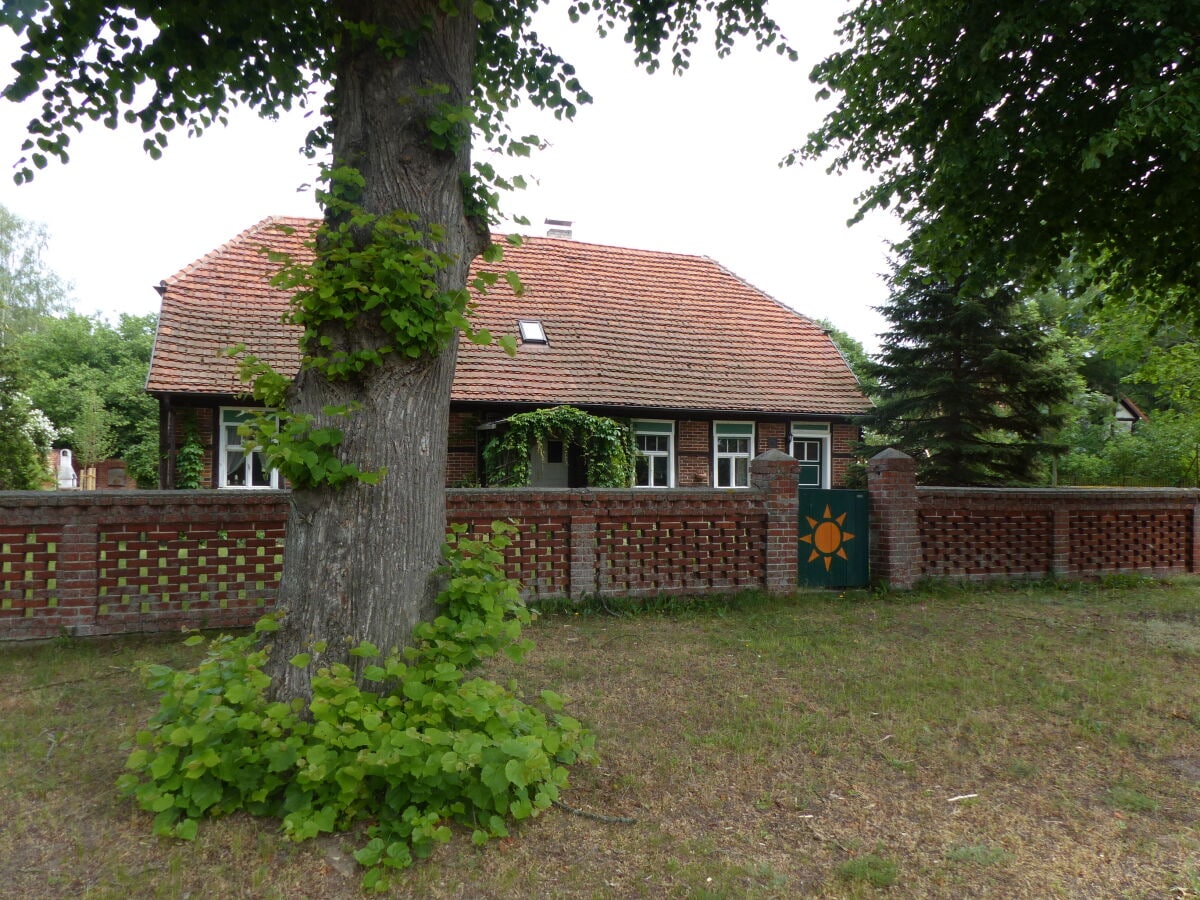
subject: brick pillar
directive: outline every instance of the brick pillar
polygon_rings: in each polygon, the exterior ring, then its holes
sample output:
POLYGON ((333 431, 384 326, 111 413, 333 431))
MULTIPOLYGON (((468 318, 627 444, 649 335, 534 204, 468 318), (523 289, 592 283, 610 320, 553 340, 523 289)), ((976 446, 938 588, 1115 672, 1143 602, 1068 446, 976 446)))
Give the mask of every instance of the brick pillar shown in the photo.
POLYGON ((69 634, 82 635, 93 633, 95 625, 95 617, 98 601, 98 526, 95 522, 84 524, 67 524, 63 526, 61 539, 57 550, 56 571, 59 626, 69 634))
POLYGON ((596 517, 594 511, 594 499, 586 492, 581 492, 578 498, 578 504, 573 504, 569 525, 570 581, 569 598, 576 603, 597 592, 596 542, 596 517))
POLYGON ((1189 562, 1188 572, 1194 574, 1200 571, 1200 501, 1193 506, 1192 512, 1191 555, 1189 562))
POLYGON ((766 516, 766 537, 764 586, 767 591, 775 593, 788 593, 796 590, 798 567, 798 461, 779 450, 771 449, 750 461, 751 485, 763 493, 766 516))
POLYGON ((919 575, 921 547, 918 529, 915 460, 902 452, 889 447, 868 461, 868 483, 871 527, 871 578, 896 589, 910 589, 919 575))
POLYGON ((1057 578, 1068 577, 1076 573, 1071 571, 1070 558, 1071 543, 1070 530, 1070 518, 1071 514, 1069 510, 1055 507, 1052 512, 1051 574, 1057 578))

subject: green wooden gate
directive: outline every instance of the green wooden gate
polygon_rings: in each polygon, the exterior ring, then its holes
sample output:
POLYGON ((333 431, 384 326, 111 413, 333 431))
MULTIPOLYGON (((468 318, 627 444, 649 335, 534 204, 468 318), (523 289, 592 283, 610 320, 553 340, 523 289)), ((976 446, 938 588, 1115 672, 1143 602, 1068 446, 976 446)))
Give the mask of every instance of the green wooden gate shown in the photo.
POLYGON ((866 491, 841 490, 799 489, 799 550, 798 581, 800 585, 818 587, 863 587, 869 583, 869 541, 868 496, 866 491))

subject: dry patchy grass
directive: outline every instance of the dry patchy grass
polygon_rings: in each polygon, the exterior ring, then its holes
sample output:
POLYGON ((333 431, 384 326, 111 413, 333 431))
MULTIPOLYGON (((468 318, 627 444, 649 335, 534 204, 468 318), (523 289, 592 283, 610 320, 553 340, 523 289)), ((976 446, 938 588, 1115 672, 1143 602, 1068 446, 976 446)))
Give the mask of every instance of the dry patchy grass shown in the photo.
MULTIPOLYGON (((441 897, 856 897, 889 894, 910 897, 1200 897, 1200 581, 1135 585, 1108 590, 1044 587, 992 592, 919 592, 899 597, 811 594, 782 599, 751 597, 642 614, 548 614, 531 630, 538 647, 520 669, 496 667, 503 678, 518 674, 529 694, 548 687, 573 697, 572 711, 597 731, 602 762, 576 771, 566 802, 592 812, 637 818, 635 825, 600 822, 555 809, 482 851, 459 839, 401 877, 398 895, 441 897)), ((349 836, 293 846, 271 824, 240 817, 205 824, 192 845, 153 839, 148 818, 114 795, 125 740, 153 703, 128 670, 135 660, 185 662, 192 653, 171 640, 127 639, 0 647, 0 897, 352 897, 358 894, 349 836)))

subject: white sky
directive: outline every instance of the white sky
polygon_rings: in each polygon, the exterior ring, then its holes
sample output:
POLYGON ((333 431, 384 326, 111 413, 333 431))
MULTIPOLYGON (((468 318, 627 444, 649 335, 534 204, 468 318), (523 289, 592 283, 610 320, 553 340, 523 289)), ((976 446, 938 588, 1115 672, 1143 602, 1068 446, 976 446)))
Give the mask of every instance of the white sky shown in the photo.
MULTIPOLYGON (((596 102, 581 109, 573 124, 542 116, 528 126, 551 144, 528 164, 538 183, 508 199, 508 209, 529 216, 532 234, 544 234, 544 218, 572 219, 577 240, 710 256, 755 286, 812 318, 826 318, 873 349, 886 322, 873 309, 887 298, 880 273, 886 270, 886 240, 900 237, 899 223, 880 215, 847 229, 854 197, 866 183, 865 177, 830 176, 821 163, 780 169, 776 163, 818 124, 827 105, 817 105, 807 74, 813 65, 835 48, 835 18, 847 5, 839 0, 775 1, 772 11, 802 58, 795 64, 746 44, 722 61, 706 46, 694 52, 692 69, 680 78, 664 70, 650 76, 633 68, 629 49, 616 37, 600 41, 589 24, 567 25, 561 3, 539 23, 539 33, 573 64, 596 102)), ((270 123, 238 110, 228 127, 189 141, 180 134, 158 162, 145 157, 136 125, 109 132, 100 125, 73 138, 68 166, 52 163, 28 185, 16 187, 8 174, 0 175, 0 202, 22 218, 45 224, 51 236, 46 262, 74 287, 76 305, 83 313, 157 312, 155 284, 268 215, 318 215, 311 192, 300 187, 313 181, 315 170, 298 152, 308 125, 300 116, 270 123)), ((6 166, 17 159, 26 125, 37 110, 0 101, 0 159, 6 166)), ((18 55, 12 32, 1 32, 0 61, 7 63, 18 55)))

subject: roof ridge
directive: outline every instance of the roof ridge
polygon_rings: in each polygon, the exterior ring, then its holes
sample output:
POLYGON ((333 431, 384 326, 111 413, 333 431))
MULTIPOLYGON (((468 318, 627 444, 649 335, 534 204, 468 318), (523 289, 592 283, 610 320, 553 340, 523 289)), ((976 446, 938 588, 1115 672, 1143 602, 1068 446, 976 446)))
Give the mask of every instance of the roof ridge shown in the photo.
POLYGON ((253 234, 258 233, 273 225, 288 223, 300 223, 305 224, 319 222, 316 218, 270 215, 247 228, 216 248, 201 256, 160 282, 161 287, 173 285, 181 278, 192 274, 200 268, 228 252, 253 234))
MULTIPOLYGON (((636 247, 582 240, 575 238, 562 238, 539 235, 523 235, 513 232, 525 242, 533 241, 557 245, 595 248, 601 250, 611 250, 662 257, 668 257, 699 260, 712 260, 705 254, 671 250, 664 250, 640 247, 636 247)), ((493 233, 492 237, 503 240, 507 235, 493 233)))

